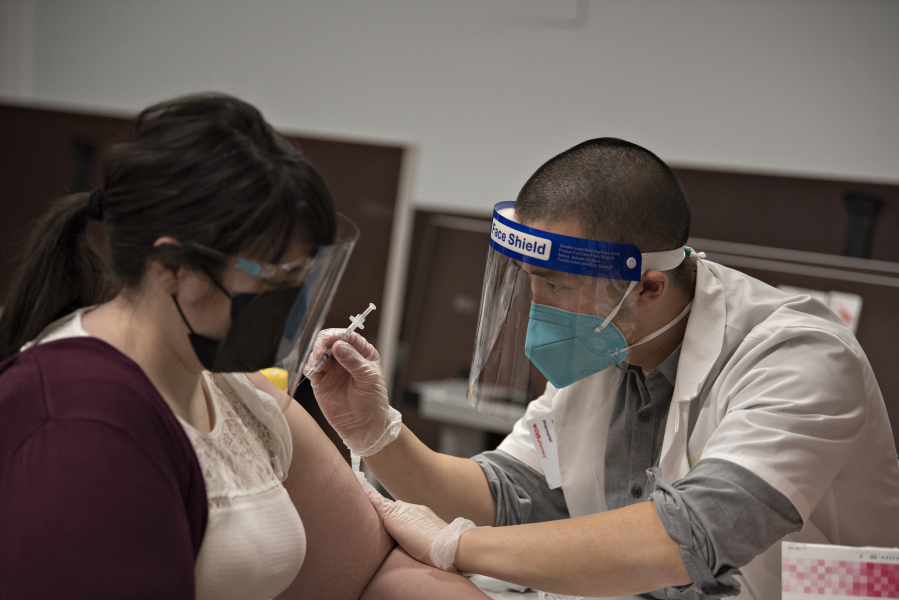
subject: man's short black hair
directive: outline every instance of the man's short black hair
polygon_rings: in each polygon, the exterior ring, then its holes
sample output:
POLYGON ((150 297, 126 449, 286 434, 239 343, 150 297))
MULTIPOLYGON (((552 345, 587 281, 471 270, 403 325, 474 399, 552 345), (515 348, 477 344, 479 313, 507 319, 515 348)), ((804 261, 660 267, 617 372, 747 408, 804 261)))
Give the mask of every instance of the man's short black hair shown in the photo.
MULTIPOLYGON (((525 184, 517 197, 516 218, 524 224, 539 222, 550 224, 576 219, 581 223, 584 237, 604 241, 633 244, 643 252, 670 250, 683 246, 688 240, 690 228, 690 211, 683 188, 671 169, 653 153, 635 144, 615 138, 599 138, 586 141, 552 158, 538 169, 525 184)), ((688 273, 671 273, 674 284, 685 283, 682 278, 688 273)))

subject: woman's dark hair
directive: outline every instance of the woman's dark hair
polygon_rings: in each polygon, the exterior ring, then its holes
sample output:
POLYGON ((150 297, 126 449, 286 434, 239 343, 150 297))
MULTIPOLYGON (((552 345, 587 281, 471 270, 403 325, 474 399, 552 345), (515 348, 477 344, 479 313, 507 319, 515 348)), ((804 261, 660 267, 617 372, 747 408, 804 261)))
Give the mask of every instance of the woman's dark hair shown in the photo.
POLYGON ((90 222, 87 193, 61 198, 36 225, 26 245, 0 317, 0 361, 16 353, 23 344, 37 336, 49 323, 79 308, 110 300, 121 288, 136 287, 142 282, 148 259, 156 257, 217 274, 224 265, 187 247, 154 246, 155 240, 168 235, 182 243, 193 242, 232 255, 244 250, 276 262, 296 235, 313 244, 332 243, 337 225, 332 198, 321 176, 295 147, 273 130, 253 106, 227 95, 205 94, 176 99, 151 106, 137 116, 132 139, 111 149, 104 166, 104 183, 98 197, 103 223, 90 222), (104 235, 89 235, 96 226, 104 235))

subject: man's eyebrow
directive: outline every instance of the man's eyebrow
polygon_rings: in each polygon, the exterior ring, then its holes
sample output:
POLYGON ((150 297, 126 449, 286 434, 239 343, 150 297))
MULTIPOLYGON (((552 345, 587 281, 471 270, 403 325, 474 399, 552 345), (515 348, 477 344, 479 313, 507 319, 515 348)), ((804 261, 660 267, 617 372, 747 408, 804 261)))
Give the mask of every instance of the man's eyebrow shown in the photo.
POLYGON ((522 268, 531 275, 542 277, 547 279, 552 278, 558 278, 560 274, 559 272, 539 267, 535 267, 531 265, 526 265, 522 267, 522 268))

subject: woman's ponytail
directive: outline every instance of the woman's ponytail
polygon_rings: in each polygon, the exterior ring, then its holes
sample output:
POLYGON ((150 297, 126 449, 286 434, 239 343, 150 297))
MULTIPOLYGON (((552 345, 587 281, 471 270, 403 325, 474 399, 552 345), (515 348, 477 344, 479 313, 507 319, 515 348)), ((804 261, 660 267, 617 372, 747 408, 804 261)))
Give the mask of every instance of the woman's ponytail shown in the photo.
POLYGON ((35 226, 23 250, 0 315, 0 360, 4 360, 19 351, 21 346, 34 338, 51 322, 79 308, 100 303, 109 299, 114 287, 103 260, 89 238, 89 193, 73 194, 57 201, 35 226))

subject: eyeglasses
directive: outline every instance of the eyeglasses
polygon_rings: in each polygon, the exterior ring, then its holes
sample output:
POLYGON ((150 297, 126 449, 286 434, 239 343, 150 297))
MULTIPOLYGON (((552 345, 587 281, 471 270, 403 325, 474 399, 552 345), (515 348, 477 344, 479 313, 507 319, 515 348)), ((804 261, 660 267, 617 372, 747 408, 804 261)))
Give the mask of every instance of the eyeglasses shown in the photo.
MULTIPOLYGON (((259 278, 275 286, 289 286, 298 285, 303 282, 312 263, 312 258, 305 256, 288 263, 278 264, 257 262, 239 256, 234 268, 238 270, 259 278)), ((227 262, 231 260, 232 256, 225 253, 194 242, 188 242, 184 245, 211 257, 227 262)))

